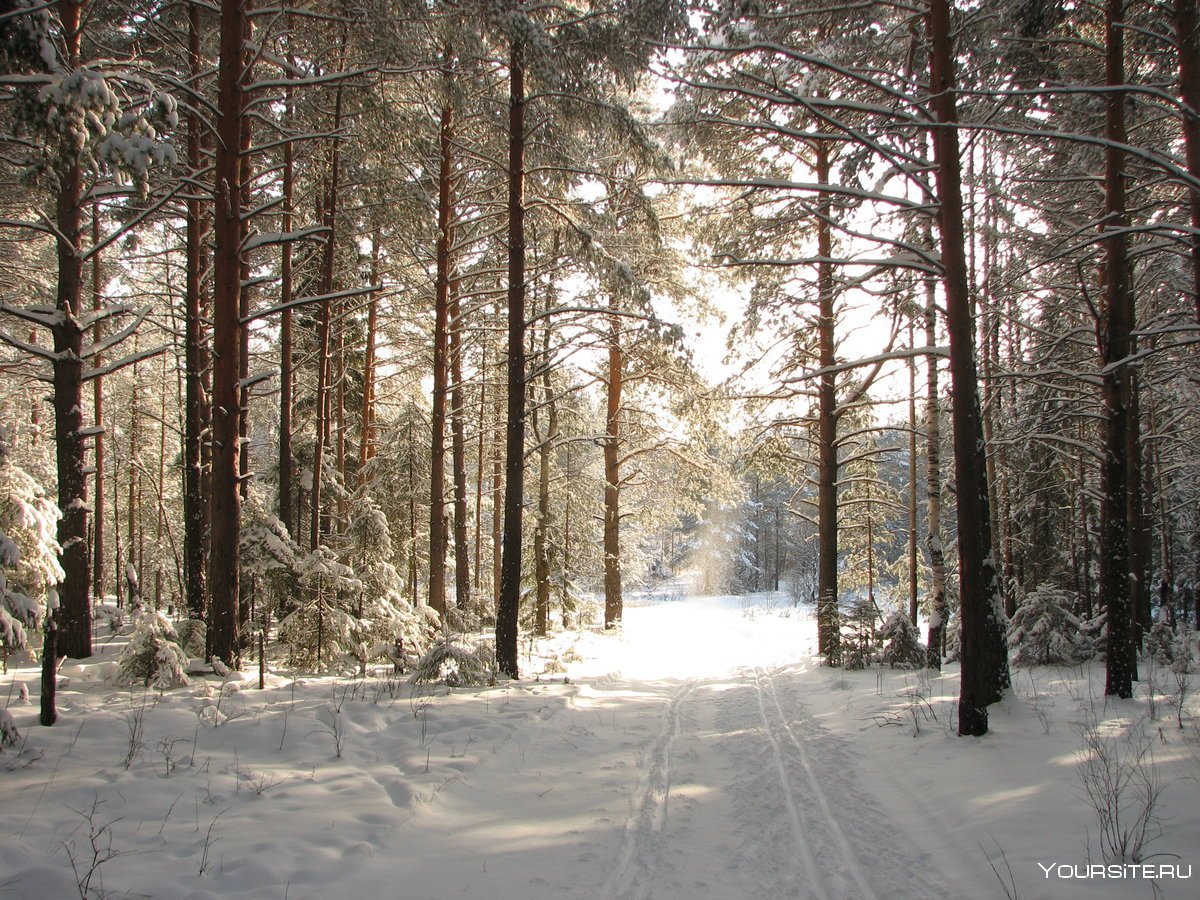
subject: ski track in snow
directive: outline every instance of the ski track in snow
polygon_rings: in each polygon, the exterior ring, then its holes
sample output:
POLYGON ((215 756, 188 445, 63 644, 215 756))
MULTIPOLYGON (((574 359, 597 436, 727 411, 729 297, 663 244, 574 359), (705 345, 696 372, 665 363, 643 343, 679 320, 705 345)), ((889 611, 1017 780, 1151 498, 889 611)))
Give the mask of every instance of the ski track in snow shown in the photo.
POLYGON ((692 679, 666 695, 656 733, 644 744, 639 778, 628 794, 628 810, 611 873, 599 893, 604 900, 645 900, 649 898, 752 897, 767 900, 878 900, 882 895, 948 900, 956 895, 930 873, 931 861, 911 848, 902 827, 888 818, 873 798, 855 783, 859 775, 853 750, 814 720, 790 689, 786 670, 755 668, 720 678, 692 679), (701 800, 689 795, 702 786, 701 800), (886 884, 879 880, 878 872, 887 872, 886 884))
POLYGON ((622 849, 615 869, 601 894, 607 900, 643 899, 649 896, 654 871, 663 854, 671 784, 671 750, 681 730, 681 707, 696 686, 695 682, 686 682, 669 697, 657 737, 644 756, 642 775, 632 797, 632 809, 625 823, 622 849))

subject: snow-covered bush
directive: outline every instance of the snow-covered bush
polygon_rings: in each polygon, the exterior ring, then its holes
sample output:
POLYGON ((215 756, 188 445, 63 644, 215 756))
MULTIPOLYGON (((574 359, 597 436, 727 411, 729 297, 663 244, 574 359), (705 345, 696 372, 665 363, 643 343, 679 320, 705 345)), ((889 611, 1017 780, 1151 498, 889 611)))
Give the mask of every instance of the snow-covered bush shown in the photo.
POLYGON ((1008 644, 1014 652, 1013 661, 1015 665, 1071 665, 1091 656, 1091 646, 1082 634, 1082 622, 1071 612, 1072 598, 1068 593, 1051 583, 1043 583, 1027 595, 1012 617, 1008 630, 1008 644))
POLYGON ((55 586, 64 578, 58 560, 60 550, 56 537, 59 510, 39 484, 10 458, 6 432, 0 427, 0 655, 5 658, 14 651, 27 646, 30 631, 41 627, 49 604, 56 602, 55 586))
POLYGON ((240 565, 243 584, 260 621, 264 611, 270 611, 280 619, 287 614, 295 600, 300 561, 304 554, 290 534, 286 525, 268 510, 264 498, 253 490, 243 510, 244 523, 240 538, 240 565))
MULTIPOLYGON (((862 670, 878 661, 879 643, 876 632, 877 614, 873 602, 861 599, 855 601, 843 619, 844 624, 841 630, 840 654, 842 666, 849 670, 862 670)), ((838 665, 838 660, 832 656, 828 659, 829 665, 838 665)))
POLYGON ((126 685, 138 683, 161 690, 189 684, 189 680, 185 672, 188 660, 173 626, 162 612, 147 610, 136 615, 134 631, 119 660, 120 681, 126 685))
POLYGON ((351 656, 359 643, 359 636, 354 632, 358 620, 348 610, 350 599, 360 593, 362 586, 351 569, 340 562, 332 548, 321 546, 307 554, 299 563, 299 588, 291 604, 291 609, 279 622, 279 640, 288 646, 292 663, 315 671, 334 666, 351 656))
POLYGON ((1080 635, 1086 654, 1085 658, 1105 658, 1107 643, 1107 610, 1101 607, 1098 612, 1090 618, 1081 620, 1080 635))
POLYGON ((395 645, 398 640, 403 653, 422 653, 433 641, 440 630, 437 614, 429 607, 416 607, 399 593, 404 581, 392 563, 393 549, 389 524, 383 512, 369 495, 361 494, 351 499, 351 520, 344 539, 342 558, 361 586, 348 610, 355 620, 351 627, 352 644, 348 651, 361 668, 378 655, 376 648, 395 645))
MULTIPOLYGON (((1179 635, 1175 627, 1168 623, 1165 618, 1160 618, 1152 627, 1146 636, 1146 651, 1158 664, 1169 666, 1174 662, 1177 648, 1179 635)), ((1181 630, 1186 632, 1186 628, 1181 630)))
POLYGON ((917 629, 904 610, 896 610, 889 617, 882 629, 879 636, 884 642, 881 661, 893 668, 915 669, 924 667, 926 659, 925 649, 921 643, 917 629))
POLYGON ((444 681, 451 686, 482 685, 494 682, 496 670, 493 650, 488 646, 477 647, 458 642, 451 638, 444 638, 436 641, 420 658, 410 679, 416 684, 444 681))
POLYGON ((204 658, 206 645, 206 622, 196 619, 192 619, 181 622, 176 630, 179 644, 189 658, 204 658))

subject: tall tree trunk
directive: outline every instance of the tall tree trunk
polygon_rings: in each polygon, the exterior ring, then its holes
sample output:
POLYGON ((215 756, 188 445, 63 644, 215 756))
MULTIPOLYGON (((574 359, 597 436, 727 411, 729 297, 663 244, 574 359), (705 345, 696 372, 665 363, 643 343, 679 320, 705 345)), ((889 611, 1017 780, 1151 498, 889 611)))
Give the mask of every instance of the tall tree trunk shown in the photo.
POLYGON ((468 538, 468 510, 466 458, 465 405, 462 358, 463 352, 463 317, 456 284, 452 284, 450 300, 449 347, 451 384, 450 393, 450 409, 454 498, 454 533, 456 604, 460 610, 466 610, 471 605, 470 548, 468 538))
POLYGON ((535 634, 545 636, 548 630, 551 586, 551 570, 549 556, 549 529, 551 512, 550 491, 550 457, 558 437, 558 419, 557 406, 552 393, 550 358, 549 351, 550 329, 547 325, 545 332, 545 341, 543 349, 542 376, 543 395, 541 409, 545 410, 547 418, 547 428, 544 434, 539 431, 537 435, 539 459, 538 504, 538 515, 534 539, 535 575, 535 634))
POLYGON ((504 463, 503 454, 504 442, 501 437, 501 428, 503 407, 497 398, 495 414, 495 431, 493 439, 492 470, 492 578, 493 600, 498 608, 499 603, 501 582, 504 509, 504 463))
POLYGON ((453 205, 453 110, 448 104, 442 109, 439 131, 440 161, 438 188, 438 231, 436 255, 437 268, 434 301, 435 321, 433 347, 432 445, 430 473, 429 588, 429 605, 444 618, 447 611, 446 570, 445 435, 448 371, 448 340, 451 278, 451 251, 453 239, 452 209, 453 205))
POLYGON ((1129 494, 1132 369, 1123 362, 1133 350, 1134 309, 1126 233, 1124 153, 1119 149, 1126 141, 1124 75, 1124 0, 1105 0, 1105 82, 1110 91, 1105 95, 1106 115, 1105 136, 1109 143, 1105 150, 1105 216, 1102 223, 1104 307, 1099 327, 1102 379, 1104 454, 1102 463, 1100 573, 1100 592, 1107 614, 1106 693, 1129 699, 1132 695, 1136 666, 1130 576, 1129 494))
MULTIPOLYGON (((281 314, 280 333, 280 360, 279 429, 277 465, 278 469, 278 516, 289 530, 293 529, 294 483, 292 439, 294 371, 293 348, 294 343, 292 310, 289 305, 294 300, 293 248, 292 241, 288 240, 282 244, 280 301, 284 308, 281 314)), ((292 140, 283 143, 282 200, 282 229, 285 234, 290 233, 293 227, 295 180, 295 149, 292 140)), ((285 115, 288 122, 294 117, 293 87, 285 88, 285 115)), ((288 60, 293 61, 289 40, 288 60)))
MULTIPOLYGON (((320 280, 320 293, 327 298, 319 303, 318 332, 318 377, 315 404, 317 417, 313 453, 313 482, 311 492, 309 547, 314 550, 321 546, 323 529, 322 520, 324 497, 322 485, 325 453, 329 446, 332 405, 332 352, 333 300, 328 297, 333 293, 335 284, 338 207, 340 199, 340 139, 334 136, 329 151, 329 175, 321 201, 321 218, 325 227, 325 233, 320 280)), ((335 94, 333 134, 338 135, 341 129, 344 85, 339 81, 335 94)))
POLYGON ((475 515, 474 554, 474 575, 473 588, 476 593, 480 595, 482 573, 481 569, 482 543, 482 507, 485 455, 485 418, 487 399, 487 341, 482 346, 481 362, 479 367, 480 393, 477 422, 477 450, 474 511, 475 515))
MULTIPOLYGON (((193 190, 186 200, 185 342, 184 453, 184 557, 186 605, 189 617, 205 619, 207 604, 206 549, 205 545, 209 519, 208 494, 205 485, 204 451, 205 435, 209 425, 209 408, 205 372, 210 368, 204 320, 203 276, 206 227, 200 198, 193 190)), ((196 178, 203 166, 200 116, 190 107, 187 116, 187 152, 189 173, 196 178)), ((198 79, 203 65, 200 48, 199 4, 190 4, 189 9, 189 70, 193 79, 198 79)))
POLYGON ((504 519, 500 590, 496 618, 496 653, 499 670, 513 679, 519 676, 517 643, 522 559, 522 519, 524 492, 525 384, 525 238, 524 205, 525 105, 523 46, 514 40, 510 54, 509 163, 508 168, 508 292, 507 404, 504 519))
MULTIPOLYGON (((818 588, 817 611, 819 653, 834 660, 840 657, 841 636, 838 608, 838 482, 839 472, 837 435, 838 423, 836 376, 832 369, 835 363, 835 291, 832 266, 832 237, 829 224, 831 205, 829 195, 823 191, 818 200, 817 234, 818 364, 823 371, 817 383, 818 403, 817 451, 818 461, 818 588)), ((830 163, 828 146, 822 140, 815 145, 815 169, 818 185, 824 186, 830 183, 830 163)))
MULTIPOLYGON (((946 627, 950 612, 946 600, 946 555, 942 549, 942 442, 941 409, 937 394, 937 356, 931 353, 925 363, 925 484, 929 532, 924 541, 929 550, 929 633, 925 643, 925 663, 931 668, 942 668, 942 647, 946 640, 946 627)), ((937 347, 937 299, 933 278, 925 278, 925 347, 937 347)))
POLYGON ((606 391, 606 434, 603 445, 604 472, 605 476, 603 534, 605 607, 605 628, 615 627, 623 617, 622 566, 620 543, 620 495, 621 491, 620 454, 620 418, 622 402, 624 355, 620 340, 620 320, 615 314, 610 321, 606 391))
MULTIPOLYGON (((96 375, 93 380, 93 409, 96 432, 94 445, 95 495, 93 523, 92 566, 93 599, 97 602, 102 600, 105 577, 105 556, 104 523, 106 455, 105 413, 104 402, 104 376, 96 375)), ((103 306, 103 289, 101 267, 101 253, 93 248, 92 267, 92 310, 98 313, 103 306)), ((92 204, 92 245, 95 249, 100 241, 100 233, 98 205, 92 204)), ((97 321, 93 331, 93 341, 98 344, 103 336, 103 325, 97 321)), ((98 353, 91 364, 98 369, 103 361, 98 353)))
MULTIPOLYGON (((239 486, 242 503, 248 499, 250 470, 249 403, 250 328, 244 326, 239 329, 241 345, 239 359, 239 486)), ((252 116, 243 114, 241 118, 239 133, 240 203, 242 211, 252 209, 253 160, 250 153, 253 139, 252 116)), ((248 83, 253 77, 252 70, 254 55, 251 49, 253 34, 253 22, 251 15, 253 0, 243 0, 243 80, 248 83)), ((243 323, 249 319, 251 294, 251 271, 249 255, 242 253, 240 260, 242 286, 239 293, 239 314, 243 323)), ((243 243, 249 238, 251 223, 247 217, 241 216, 241 239, 243 243)), ((246 622, 247 604, 240 595, 238 601, 238 615, 243 626, 246 622)), ((244 641, 248 635, 247 631, 243 636, 244 641)))
POLYGON ((211 609, 208 625, 210 656, 234 667, 238 661, 238 625, 240 510, 239 473, 240 395, 238 379, 241 366, 240 280, 241 272, 241 168, 239 162, 243 108, 243 64, 244 6, 242 0, 221 0, 218 115, 214 175, 213 355, 211 484, 209 578, 211 609))
MULTIPOLYGON (((916 396, 917 387, 916 356, 909 358, 909 401, 908 405, 909 425, 908 493, 907 497, 908 527, 907 552, 908 572, 908 614, 913 625, 917 625, 919 600, 918 591, 918 499, 917 495, 918 483, 916 396)), ((910 348, 915 348, 915 322, 910 318, 908 330, 910 348)), ((916 315, 915 309, 911 315, 916 315)))
MULTIPOLYGON (((1200 182, 1200 4, 1195 0, 1174 0, 1174 18, 1178 52, 1178 62, 1181 98, 1183 102, 1182 117, 1182 128, 1188 173, 1196 180, 1200 182)), ((1190 220, 1192 231, 1190 238, 1191 277, 1195 317, 1200 323, 1200 190, 1193 185, 1188 192, 1190 220)))
MULTIPOLYGON (((378 292, 373 291, 368 302, 368 313, 363 366, 363 391, 359 451, 359 484, 364 485, 369 481, 368 462, 375 457, 376 449, 375 445, 376 339, 378 324, 378 292)), ((370 281, 373 286, 379 284, 381 231, 376 226, 372 238, 371 265, 370 281)))
POLYGON ((949 342, 957 496, 962 630, 959 735, 980 735, 987 732, 987 705, 999 700, 1008 683, 1002 597, 993 554, 986 463, 965 252, 950 2, 947 0, 932 0, 929 11, 931 101, 937 126, 932 131, 937 172, 938 214, 949 342))
MULTIPOLYGON (((60 604, 53 627, 57 629, 57 655, 84 659, 92 654, 90 592, 90 557, 85 446, 83 427, 83 317, 82 175, 79 163, 73 159, 60 173, 55 218, 58 273, 56 307, 61 317, 53 329, 56 356, 53 367, 53 396, 58 487, 58 504, 63 516, 57 530, 64 579, 58 590, 60 604)), ((80 38, 82 3, 65 0, 59 6, 70 70, 80 67, 80 38)))

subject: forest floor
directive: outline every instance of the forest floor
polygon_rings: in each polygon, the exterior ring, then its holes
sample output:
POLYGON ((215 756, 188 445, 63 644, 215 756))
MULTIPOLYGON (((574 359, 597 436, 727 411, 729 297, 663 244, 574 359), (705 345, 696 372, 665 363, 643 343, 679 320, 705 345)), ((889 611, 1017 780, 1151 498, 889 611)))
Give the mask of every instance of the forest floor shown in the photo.
MULTIPOLYGON (((593 898, 1048 898, 1200 898, 1200 706, 1186 696, 1179 728, 1170 671, 1154 672, 1157 693, 1140 684, 1136 700, 1104 702, 1102 667, 1015 670, 1013 691, 991 711, 991 732, 982 738, 955 737, 956 665, 937 673, 878 669, 850 673, 818 665, 813 617, 780 594, 713 598, 670 591, 631 599, 620 632, 570 631, 522 646, 523 680, 485 688, 414 687, 400 677, 316 678, 275 670, 261 691, 254 671, 204 679, 165 693, 109 687, 120 634, 104 643, 96 659, 64 666, 59 725, 37 726, 37 671, 14 668, 0 683, 23 736, 0 756, 0 897, 310 898, 593 898), (1085 735, 1110 767, 1110 783, 1139 770, 1160 790, 1143 850, 1148 869, 1087 869, 1105 862, 1100 821, 1080 774, 1085 735)), ((1142 807, 1136 775, 1115 805, 1127 826, 1142 807)))

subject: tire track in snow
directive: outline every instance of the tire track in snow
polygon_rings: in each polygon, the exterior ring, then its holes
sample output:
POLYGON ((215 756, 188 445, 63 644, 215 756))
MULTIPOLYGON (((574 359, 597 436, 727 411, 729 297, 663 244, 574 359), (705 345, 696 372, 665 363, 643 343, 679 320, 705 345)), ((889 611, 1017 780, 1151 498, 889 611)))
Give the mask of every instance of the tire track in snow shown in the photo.
POLYGON ((656 861, 662 850, 662 838, 668 815, 668 803, 671 786, 671 749, 681 729, 681 707, 696 685, 694 681, 689 681, 672 694, 662 717, 659 731, 646 755, 643 772, 631 801, 632 808, 625 822, 622 847, 615 870, 605 884, 602 896, 611 900, 628 897, 642 900, 650 895, 650 877, 653 873, 656 861))
POLYGON ((772 745, 794 827, 798 828, 797 843, 801 847, 806 866, 815 872, 807 842, 798 818, 780 742, 771 723, 767 708, 768 699, 779 728, 796 752, 810 789, 810 796, 816 800, 821 816, 821 823, 833 837, 844 864, 844 870, 849 872, 863 900, 879 900, 867 881, 860 863, 837 819, 815 773, 812 762, 801 740, 797 737, 780 704, 772 675, 765 670, 754 669, 755 685, 764 726, 772 745))

